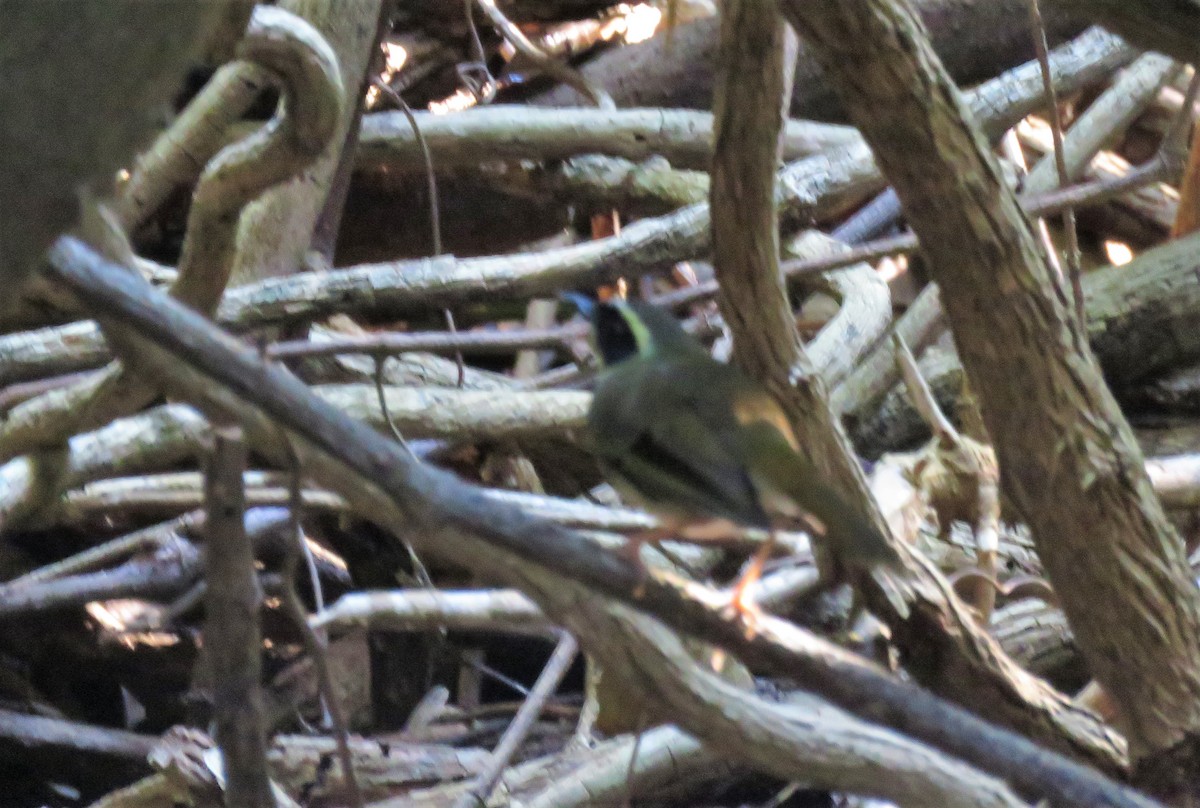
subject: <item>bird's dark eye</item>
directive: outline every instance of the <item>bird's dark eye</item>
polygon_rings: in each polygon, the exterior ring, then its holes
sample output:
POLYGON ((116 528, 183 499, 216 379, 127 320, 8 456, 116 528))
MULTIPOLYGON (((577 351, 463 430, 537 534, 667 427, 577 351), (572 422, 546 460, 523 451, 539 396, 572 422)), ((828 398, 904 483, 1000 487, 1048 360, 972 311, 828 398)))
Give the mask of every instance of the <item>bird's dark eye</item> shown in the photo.
POLYGON ((600 304, 594 312, 597 347, 606 365, 613 365, 637 355, 638 348, 635 336, 621 311, 610 305, 600 304))

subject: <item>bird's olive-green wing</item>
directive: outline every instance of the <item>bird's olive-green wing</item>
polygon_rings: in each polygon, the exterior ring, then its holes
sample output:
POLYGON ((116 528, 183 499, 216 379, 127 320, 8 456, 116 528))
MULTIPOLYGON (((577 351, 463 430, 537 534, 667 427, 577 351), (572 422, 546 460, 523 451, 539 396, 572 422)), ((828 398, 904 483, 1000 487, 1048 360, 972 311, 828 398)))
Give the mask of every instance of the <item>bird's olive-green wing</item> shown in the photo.
POLYGON ((747 526, 767 527, 768 521, 738 449, 728 441, 733 420, 726 386, 711 377, 728 369, 714 362, 699 366, 657 358, 629 360, 609 370, 598 384, 589 420, 596 451, 607 472, 615 475, 639 494, 650 508, 703 517, 722 517, 747 526))
POLYGON ((743 388, 733 395, 733 406, 739 430, 737 441, 745 452, 747 469, 767 510, 787 513, 791 504, 818 520, 823 527, 826 546, 842 561, 862 566, 899 563, 898 555, 862 510, 850 504, 826 482, 814 466, 796 450, 796 442, 782 411, 774 401, 762 401, 765 391, 743 388))

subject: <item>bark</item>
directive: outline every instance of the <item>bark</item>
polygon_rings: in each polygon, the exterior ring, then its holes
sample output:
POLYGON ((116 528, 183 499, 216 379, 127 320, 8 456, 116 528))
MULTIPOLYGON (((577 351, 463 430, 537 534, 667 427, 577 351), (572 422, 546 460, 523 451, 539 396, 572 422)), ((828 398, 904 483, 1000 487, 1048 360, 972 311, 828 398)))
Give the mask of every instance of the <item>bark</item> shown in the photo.
POLYGON ((1200 314, 1200 262, 1197 251, 1200 246, 1200 236, 1194 235, 1159 246, 1141 254, 1130 265, 1109 267, 1089 273, 1084 279, 1088 335, 1110 385, 1121 395, 1159 375, 1200 358, 1200 337, 1195 326, 1200 314))
POLYGON ((1200 596, 1190 578, 1182 545, 1155 498, 1137 445, 1070 310, 1066 293, 1047 267, 1046 258, 957 91, 936 57, 910 4, 880 0, 811 3, 790 0, 785 11, 812 45, 901 199, 942 295, 967 374, 983 405, 983 415, 998 452, 1006 492, 1033 531, 1037 547, 1093 673, 1118 704, 1134 758, 1138 761, 1179 744, 1200 728, 1200 596))
POLYGON ((781 151, 779 135, 785 118, 782 106, 787 90, 788 66, 795 57, 796 39, 772 3, 729 2, 723 7, 719 59, 722 70, 717 82, 714 103, 715 142, 710 195, 711 200, 714 268, 719 282, 718 303, 734 337, 733 360, 753 377, 762 382, 785 407, 803 452, 823 476, 836 482, 839 489, 856 493, 858 502, 870 503, 865 478, 851 453, 848 438, 829 408, 826 388, 800 341, 780 270, 779 237, 775 202, 776 170, 781 151))
MULTIPOLYGON (((722 224, 714 220, 714 238, 723 230, 725 255, 718 255, 716 268, 722 282, 720 305, 734 337, 735 359, 782 402, 808 461, 849 501, 860 503, 882 528, 886 529, 838 418, 832 414, 823 382, 800 343, 793 326, 778 263, 770 261, 770 246, 775 238, 773 221, 763 213, 762 186, 770 181, 763 157, 778 153, 773 133, 778 131, 778 106, 771 102, 783 85, 772 79, 764 55, 780 52, 780 40, 760 32, 752 38, 738 33, 722 28, 722 60, 732 74, 719 87, 714 113, 718 134, 713 173, 714 201, 733 200, 722 224)), ((1117 768, 1124 751, 1093 717, 1074 708, 1066 698, 1016 666, 986 633, 977 628, 968 611, 936 573, 915 560, 901 589, 887 574, 857 576, 867 604, 888 625, 913 677, 940 695, 962 704, 978 705, 989 718, 1037 738, 1048 745, 1106 768, 1117 768)))
MULTIPOLYGON (((602 154, 640 161, 660 156, 677 168, 706 169, 712 156, 714 122, 710 113, 673 109, 543 109, 512 105, 497 105, 474 110, 468 115, 442 115, 420 111, 414 115, 438 171, 461 166, 477 167, 482 161, 509 161, 532 160, 551 163, 579 155, 602 154)), ((356 168, 424 173, 424 155, 412 127, 402 112, 371 113, 364 120, 356 168)), ((852 127, 797 120, 788 122, 783 149, 788 162, 858 139, 852 127)))
POLYGON ((213 445, 208 455, 205 480, 206 520, 205 558, 207 590, 205 602, 206 618, 203 637, 212 675, 216 738, 221 748, 230 804, 250 808, 269 808, 275 805, 267 765, 263 694, 260 686, 262 670, 259 612, 262 596, 256 575, 254 551, 245 529, 244 516, 246 502, 243 478, 247 451, 239 428, 227 426, 214 429, 213 445))
MULTIPOLYGON (((786 92, 785 65, 794 57, 796 41, 772 4, 730 2, 723 10, 719 59, 723 69, 717 83, 714 104, 715 143, 710 192, 714 268, 719 282, 718 303, 734 335, 734 360, 754 377, 775 388, 776 395, 783 400, 793 397, 787 369, 806 359, 794 322, 779 267, 779 237, 775 204, 776 167, 780 157, 779 135, 783 122, 782 101, 786 92)), ((801 420, 804 413, 793 410, 793 420, 801 420)))
MULTIPOLYGON (((312 251, 323 258, 323 265, 331 266, 335 257, 335 249, 350 188, 365 110, 365 103, 352 104, 353 113, 348 123, 344 141, 338 153, 338 159, 329 179, 323 206, 313 226, 312 251)), ((382 60, 381 44, 390 31, 394 3, 382 2, 378 4, 378 13, 375 30, 365 50, 363 71, 356 95, 347 84, 347 97, 364 99, 382 60)), ((359 61, 357 53, 351 53, 349 61, 354 64, 359 61)), ((357 39, 350 45, 362 45, 357 39)))

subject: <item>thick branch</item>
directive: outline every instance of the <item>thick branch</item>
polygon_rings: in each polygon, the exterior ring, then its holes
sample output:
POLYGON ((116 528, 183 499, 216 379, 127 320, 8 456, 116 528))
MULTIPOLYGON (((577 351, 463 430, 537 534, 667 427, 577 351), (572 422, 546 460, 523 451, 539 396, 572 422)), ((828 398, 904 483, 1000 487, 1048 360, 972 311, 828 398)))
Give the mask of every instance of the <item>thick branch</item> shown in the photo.
POLYGON ((154 366, 154 372, 210 411, 236 411, 260 451, 280 455, 279 430, 284 429, 314 477, 374 512, 382 522, 407 530, 415 543, 523 587, 553 617, 571 625, 587 591, 568 584, 568 578, 645 609, 673 627, 730 649, 749 664, 787 675, 852 712, 900 730, 1007 779, 1022 793, 1071 806, 1150 806, 1154 803, 1014 734, 996 728, 784 622, 763 617, 758 634, 748 638, 739 620, 720 617, 719 610, 700 601, 704 589, 656 578, 647 581, 630 562, 599 551, 584 538, 480 497, 479 491, 448 474, 420 464, 398 444, 380 441, 375 434, 319 403, 299 381, 281 369, 264 366, 256 354, 216 330, 201 317, 169 301, 120 268, 106 264, 78 242, 67 239, 55 252, 55 274, 102 316, 106 328, 127 359, 154 366))
MULTIPOLYGON (((600 154, 639 160, 661 155, 678 168, 704 168, 712 154, 713 133, 712 114, 687 110, 635 109, 620 110, 578 109, 561 110, 499 105, 484 108, 460 115, 419 114, 415 115, 438 170, 496 160, 559 160, 583 154, 600 154)), ((421 171, 424 165, 421 151, 407 119, 399 112, 369 114, 364 121, 357 167, 361 169, 385 167, 391 170, 421 171)), ((796 120, 788 123, 783 152, 791 161, 858 138, 853 129, 844 126, 796 120)))
MULTIPOLYGON (((774 220, 760 198, 774 176, 763 171, 763 160, 775 154, 775 138, 761 131, 779 131, 769 116, 779 114, 767 98, 781 87, 755 62, 770 51, 771 42, 760 32, 756 37, 723 28, 723 60, 741 72, 719 84, 714 114, 718 122, 718 141, 713 173, 714 206, 721 191, 732 201, 726 233, 730 243, 724 256, 720 252, 718 220, 714 217, 714 242, 722 311, 733 333, 736 360, 773 392, 786 408, 802 448, 810 462, 851 501, 858 502, 885 527, 839 419, 832 413, 823 381, 815 371, 795 331, 777 259, 770 251, 775 239, 774 220), (730 150, 723 154, 726 136, 730 150)), ((966 608, 932 567, 916 562, 900 596, 887 577, 862 576, 861 587, 872 610, 887 623, 917 678, 940 694, 963 704, 983 703, 987 716, 1106 766, 1113 766, 1117 747, 1105 729, 1040 680, 1028 675, 1008 659, 996 643, 975 625, 966 608)), ((758 17, 770 17, 771 7, 759 9, 758 17)))
POLYGON ((263 808, 275 805, 267 766, 263 694, 261 690, 261 636, 259 618, 261 594, 254 566, 254 552, 244 524, 245 492, 242 479, 247 449, 238 427, 225 427, 215 430, 206 470, 206 533, 205 556, 207 589, 204 646, 208 653, 214 690, 216 738, 221 748, 230 800, 234 805, 263 808))

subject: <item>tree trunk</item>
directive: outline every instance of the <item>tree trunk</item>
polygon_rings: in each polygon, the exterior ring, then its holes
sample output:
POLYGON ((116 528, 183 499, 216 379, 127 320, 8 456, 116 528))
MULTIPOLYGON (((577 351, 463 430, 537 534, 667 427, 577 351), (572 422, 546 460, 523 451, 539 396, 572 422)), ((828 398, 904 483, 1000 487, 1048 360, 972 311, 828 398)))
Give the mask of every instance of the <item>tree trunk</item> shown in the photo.
POLYGON ((900 0, 786 0, 785 11, 809 42, 901 199, 942 295, 964 367, 981 401, 987 426, 995 441, 1007 493, 1031 528, 1039 551, 1090 668, 1118 704, 1134 761, 1177 746, 1200 731, 1200 598, 1186 564, 1184 549, 1153 493, 1135 440, 1105 383, 1061 283, 1048 271, 1046 258, 955 87, 936 56, 911 5, 900 0))

